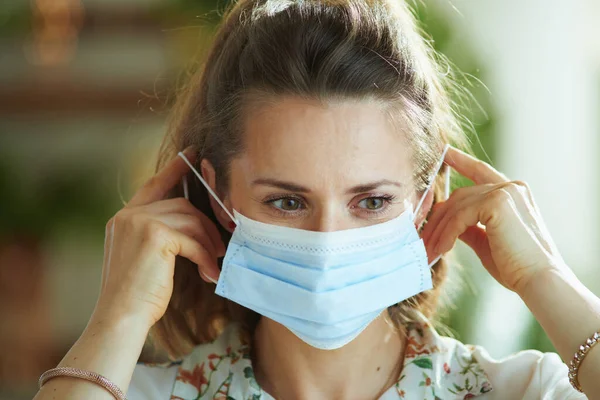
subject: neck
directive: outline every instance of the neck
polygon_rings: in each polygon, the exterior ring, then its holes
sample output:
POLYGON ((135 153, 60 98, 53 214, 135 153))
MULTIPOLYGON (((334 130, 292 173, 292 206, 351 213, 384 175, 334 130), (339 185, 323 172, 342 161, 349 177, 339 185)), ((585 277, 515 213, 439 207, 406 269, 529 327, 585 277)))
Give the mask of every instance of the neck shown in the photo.
POLYGON ((257 381, 264 390, 276 399, 376 399, 397 382, 402 367, 405 341, 405 331, 399 331, 385 320, 382 313, 354 340, 341 348, 333 350, 320 350, 305 343, 282 325, 265 317, 261 318, 255 333, 255 350, 253 362, 257 381))

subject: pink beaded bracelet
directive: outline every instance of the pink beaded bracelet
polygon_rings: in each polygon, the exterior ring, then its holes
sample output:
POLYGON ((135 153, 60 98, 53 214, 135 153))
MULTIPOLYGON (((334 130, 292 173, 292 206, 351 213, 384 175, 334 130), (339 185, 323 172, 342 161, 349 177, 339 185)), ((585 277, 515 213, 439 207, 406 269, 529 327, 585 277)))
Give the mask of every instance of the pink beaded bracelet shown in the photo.
POLYGON ((582 362, 586 355, 592 347, 600 341, 600 331, 595 333, 587 339, 585 343, 579 347, 578 351, 575 354, 573 359, 569 365, 569 380, 572 386, 579 392, 583 392, 579 384, 578 379, 578 374, 579 368, 582 362))
POLYGON ((41 388, 44 383, 49 380, 56 377, 63 376, 79 378, 84 379, 97 384, 108 391, 118 400, 127 400, 125 394, 113 383, 106 378, 94 372, 82 370, 81 369, 66 367, 56 367, 58 368, 50 369, 42 374, 39 379, 39 388, 41 388))

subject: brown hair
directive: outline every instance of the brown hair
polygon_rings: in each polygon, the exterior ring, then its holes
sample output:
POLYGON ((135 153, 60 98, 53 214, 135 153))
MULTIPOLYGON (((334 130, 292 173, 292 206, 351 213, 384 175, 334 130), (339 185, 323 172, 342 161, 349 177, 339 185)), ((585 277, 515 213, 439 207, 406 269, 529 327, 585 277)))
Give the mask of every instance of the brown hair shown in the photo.
MULTIPOLYGON (((230 161, 243 150, 242 121, 250 105, 261 99, 273 99, 279 96, 298 96, 322 101, 374 99, 389 106, 389 115, 409 125, 408 140, 413 148, 415 188, 421 193, 430 180, 434 165, 446 143, 464 146, 466 141, 455 115, 448 93, 450 83, 447 65, 433 50, 417 27, 414 18, 406 4, 398 0, 241 0, 227 10, 204 64, 195 74, 178 100, 171 115, 169 131, 160 149, 157 169, 187 146, 194 145, 199 153, 195 165, 206 157, 216 169, 217 193, 226 193, 230 161)), ((150 331, 151 340, 174 360, 186 354, 196 345, 214 340, 227 322, 238 321, 249 342, 260 315, 214 294, 214 285, 205 283, 199 276, 196 266, 179 256, 175 268, 173 295, 166 312, 150 331)), ((442 259, 433 268, 434 290, 424 292, 389 308, 389 316, 396 327, 409 321, 410 310, 417 309, 430 318, 435 313, 441 285, 446 277, 446 261, 442 259)), ((210 206, 207 191, 190 174, 189 200, 216 223, 226 244, 230 236, 217 221, 210 206)), ((182 196, 182 187, 173 190, 172 196, 182 196)), ((439 183, 435 189, 435 202, 441 189, 439 183)))

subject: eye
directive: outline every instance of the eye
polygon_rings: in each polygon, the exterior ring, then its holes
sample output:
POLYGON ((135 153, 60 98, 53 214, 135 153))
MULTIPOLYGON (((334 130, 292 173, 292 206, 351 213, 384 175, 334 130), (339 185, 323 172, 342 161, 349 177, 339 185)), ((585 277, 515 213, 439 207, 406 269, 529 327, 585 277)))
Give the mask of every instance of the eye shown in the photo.
POLYGON ((288 211, 296 211, 300 209, 301 207, 301 203, 297 199, 288 197, 289 198, 283 198, 271 201, 271 205, 272 204, 277 208, 281 210, 288 211))
POLYGON ((358 203, 360 207, 369 210, 379 210, 385 205, 386 199, 382 197, 370 197, 362 200, 358 203))

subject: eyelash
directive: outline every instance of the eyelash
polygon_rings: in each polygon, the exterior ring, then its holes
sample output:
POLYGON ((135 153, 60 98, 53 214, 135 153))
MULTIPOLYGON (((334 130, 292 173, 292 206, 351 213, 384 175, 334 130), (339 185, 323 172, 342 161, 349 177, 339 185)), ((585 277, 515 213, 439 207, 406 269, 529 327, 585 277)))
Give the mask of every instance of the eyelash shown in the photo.
MULTIPOLYGON (((271 208, 277 214, 284 217, 293 215, 306 208, 304 205, 305 200, 301 197, 289 195, 284 196, 278 196, 265 199, 263 203, 271 208), (298 211, 284 211, 273 205, 274 202, 281 200, 290 200, 288 199, 294 200, 300 203, 300 207, 298 211)), ((379 210, 369 210, 361 207, 359 211, 372 216, 382 214, 389 210, 389 205, 393 203, 397 196, 389 195, 373 195, 361 199, 357 202, 359 203, 365 200, 374 199, 379 199, 383 200, 385 204, 379 210)), ((357 209, 357 206, 353 206, 352 209, 357 209)))

